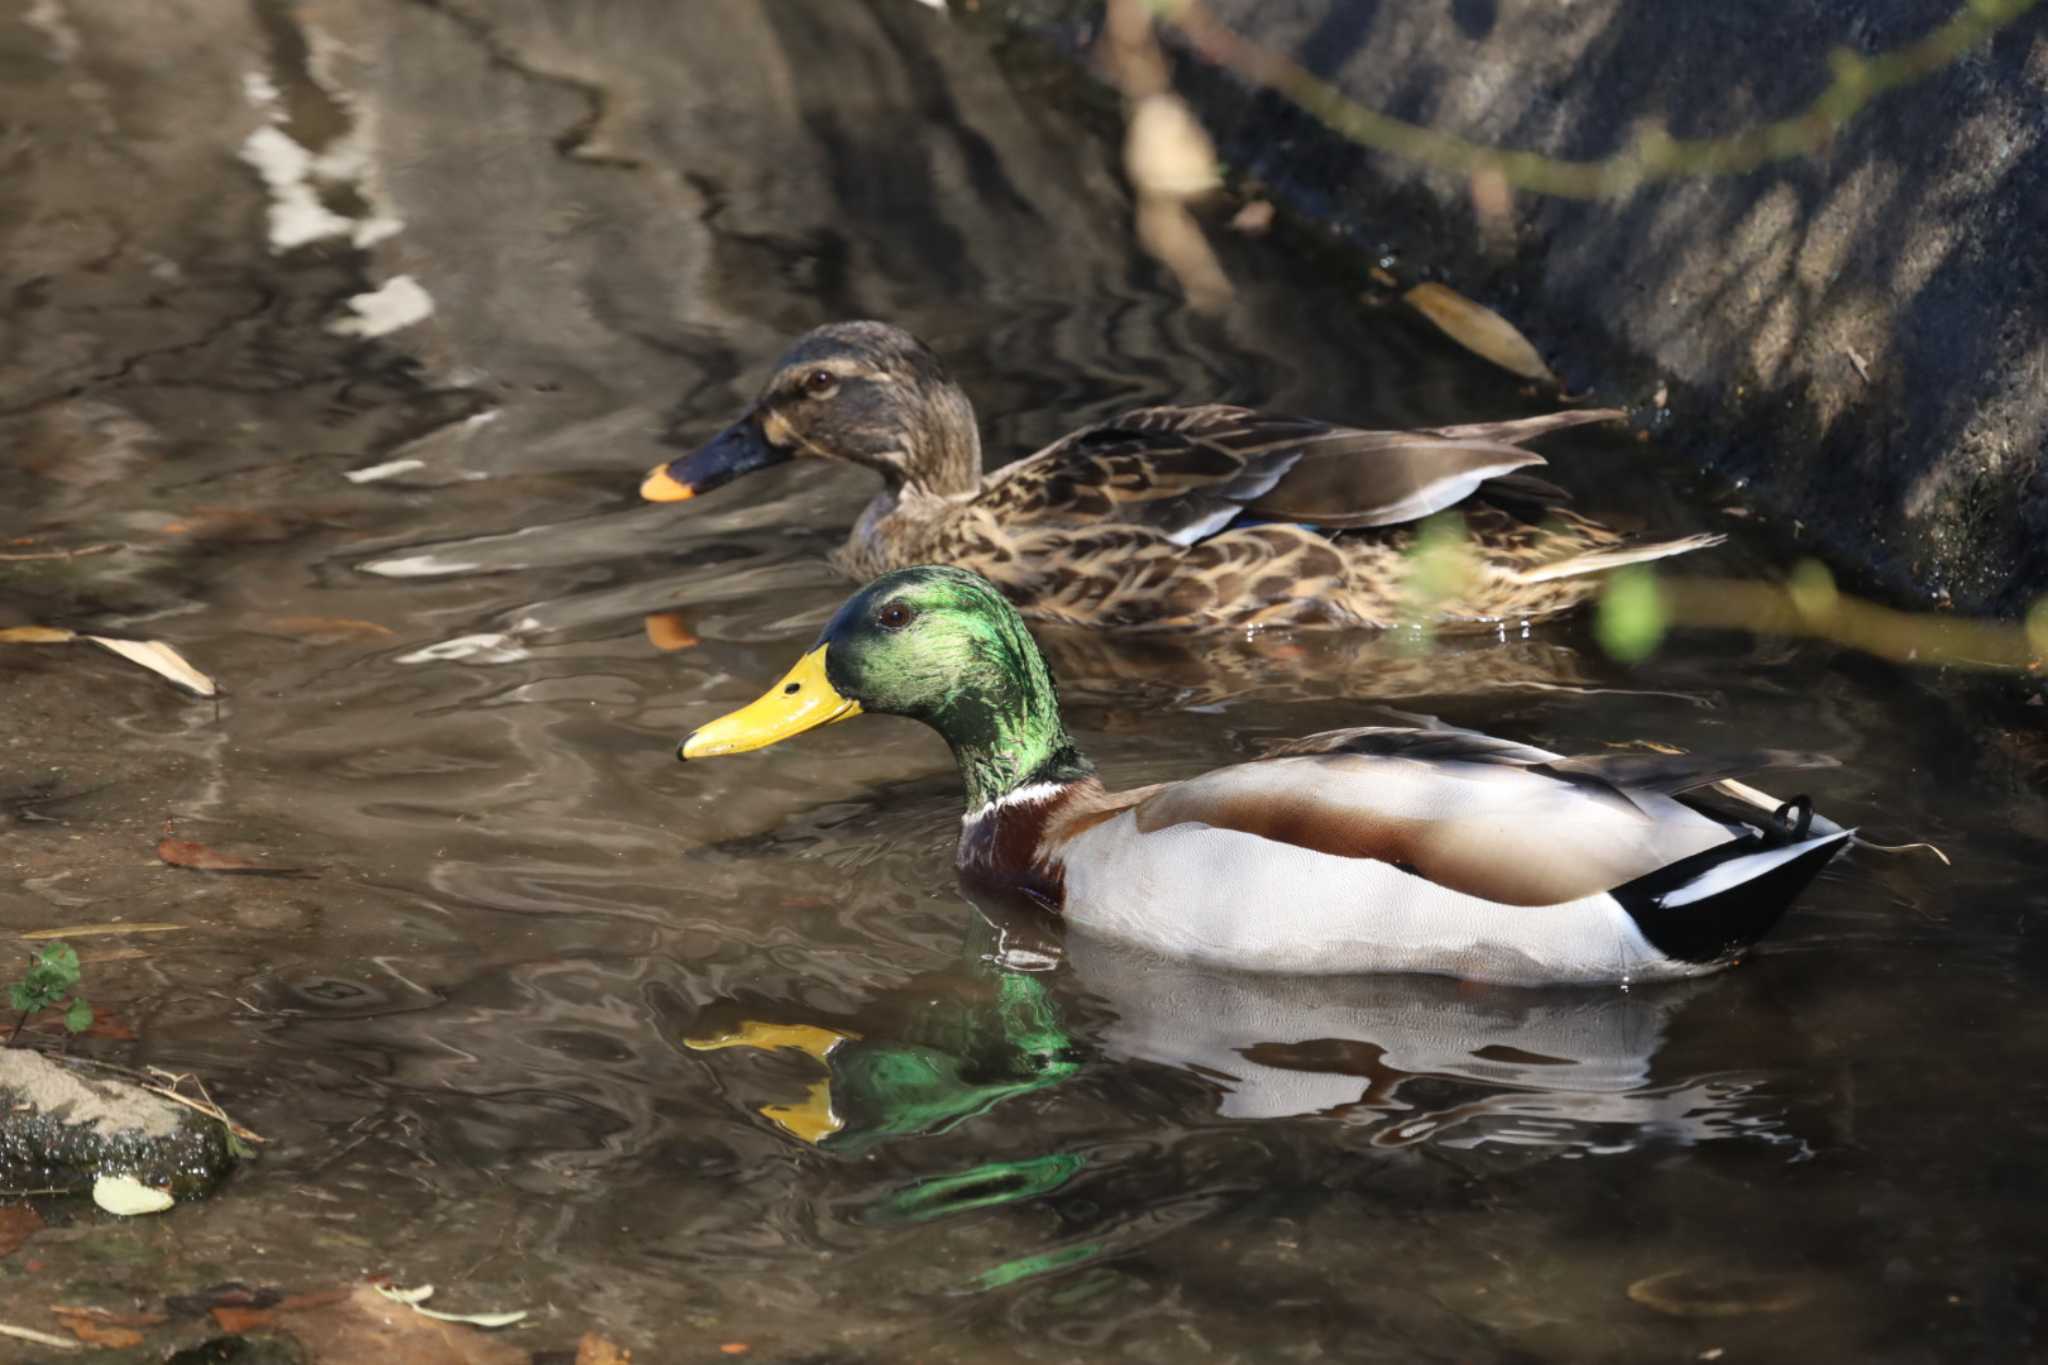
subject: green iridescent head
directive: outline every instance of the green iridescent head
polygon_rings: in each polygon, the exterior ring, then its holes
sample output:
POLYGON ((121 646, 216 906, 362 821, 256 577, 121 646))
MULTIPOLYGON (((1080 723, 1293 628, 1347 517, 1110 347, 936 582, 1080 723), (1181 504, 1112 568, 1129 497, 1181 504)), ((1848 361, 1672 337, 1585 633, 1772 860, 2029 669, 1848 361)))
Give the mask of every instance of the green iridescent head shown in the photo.
POLYGON ((764 747, 809 729, 867 711, 906 716, 937 729, 953 749, 967 785, 970 806, 979 806, 1032 782, 1073 780, 1091 771, 1065 734, 1051 672, 1015 609, 990 582, 973 573, 940 565, 894 571, 875 580, 845 603, 823 630, 816 646, 763 698, 694 732, 679 751, 689 760, 764 747))

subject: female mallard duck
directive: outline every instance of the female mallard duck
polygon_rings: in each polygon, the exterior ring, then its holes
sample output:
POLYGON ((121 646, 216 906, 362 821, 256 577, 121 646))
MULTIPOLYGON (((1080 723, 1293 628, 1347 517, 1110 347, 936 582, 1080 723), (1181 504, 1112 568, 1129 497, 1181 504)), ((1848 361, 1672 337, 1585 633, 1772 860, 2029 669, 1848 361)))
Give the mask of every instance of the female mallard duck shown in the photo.
POLYGON ((968 790, 958 861, 969 882, 1024 890, 1082 929, 1225 967, 1289 972, 1427 972, 1510 984, 1624 982, 1697 975, 1733 963, 1850 837, 1801 800, 1771 810, 1768 798, 1729 783, 1717 804, 1704 789, 1748 768, 1787 763, 1798 756, 1759 752, 1737 762, 1637 753, 1574 759, 1467 731, 1370 728, 1329 732, 1190 780, 1110 793, 1064 731, 1052 677, 1018 614, 986 580, 954 568, 929 566, 888 573, 849 599, 790 673, 757 702, 694 731, 679 751, 688 760, 755 749, 867 710, 909 716, 937 729, 951 746, 968 790))
POLYGON ((1718 534, 1639 544, 1561 506, 1563 491, 1519 471, 1546 463, 1520 444, 1547 431, 1623 416, 1616 410, 1581 410, 1522 420, 1413 431, 1365 431, 1223 405, 1143 408, 1072 434, 985 479, 973 407, 924 345, 900 329, 870 321, 817 327, 790 349, 750 410, 698 451, 651 471, 640 490, 651 501, 687 500, 749 472, 802 455, 854 463, 878 471, 887 487, 868 507, 834 561, 857 582, 914 563, 945 562, 982 572, 1031 618, 1115 629, 1176 629, 1260 626, 1390 627, 1415 613, 1407 556, 1421 518, 1457 505, 1476 555, 1464 585, 1430 609, 1439 625, 1479 625, 1540 617, 1570 608, 1594 593, 1600 571, 1720 543, 1718 534))

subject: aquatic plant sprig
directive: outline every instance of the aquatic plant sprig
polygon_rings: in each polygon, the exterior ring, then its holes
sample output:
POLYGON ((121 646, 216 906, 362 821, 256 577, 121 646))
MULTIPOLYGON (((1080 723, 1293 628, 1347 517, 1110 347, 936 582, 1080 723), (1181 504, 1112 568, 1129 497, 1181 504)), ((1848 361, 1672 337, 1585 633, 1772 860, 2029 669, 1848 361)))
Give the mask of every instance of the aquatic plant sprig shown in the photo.
POLYGON ((9 1004, 19 1013, 6 1045, 14 1046, 30 1016, 70 1000, 62 1020, 68 1033, 82 1033, 91 1026, 94 1017, 92 1007, 76 990, 81 978, 81 966, 76 951, 63 941, 52 941, 32 957, 29 967, 21 979, 9 986, 9 1004))
POLYGON ((2048 660, 2048 597, 2037 601, 2022 622, 2015 623, 1903 611, 1842 594, 1826 566, 1812 559, 1801 561, 1783 582, 1663 576, 1641 565, 1612 574, 1604 586, 1595 617, 1595 634, 1609 654, 1627 663, 1649 657, 1672 627, 1739 630, 1822 639, 1895 662, 1947 666, 1986 671, 2038 672, 2048 660))

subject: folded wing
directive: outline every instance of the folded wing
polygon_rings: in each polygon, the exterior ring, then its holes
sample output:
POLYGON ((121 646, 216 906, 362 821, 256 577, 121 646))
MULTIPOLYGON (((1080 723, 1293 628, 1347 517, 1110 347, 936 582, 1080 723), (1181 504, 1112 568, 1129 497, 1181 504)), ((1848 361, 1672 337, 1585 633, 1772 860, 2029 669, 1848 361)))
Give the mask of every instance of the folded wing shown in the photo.
POLYGON ((1519 444, 1545 432, 1623 416, 1616 410, 1580 410, 1515 421, 1414 431, 1368 431, 1230 406, 1144 408, 1067 437, 1039 454, 996 474, 981 504, 1009 524, 1111 522, 1145 527, 1183 546, 1193 545, 1246 518, 1293 523, 1334 531, 1409 523, 1462 501, 1490 480, 1515 476, 1517 496, 1555 499, 1556 489, 1516 472, 1545 462, 1519 444))

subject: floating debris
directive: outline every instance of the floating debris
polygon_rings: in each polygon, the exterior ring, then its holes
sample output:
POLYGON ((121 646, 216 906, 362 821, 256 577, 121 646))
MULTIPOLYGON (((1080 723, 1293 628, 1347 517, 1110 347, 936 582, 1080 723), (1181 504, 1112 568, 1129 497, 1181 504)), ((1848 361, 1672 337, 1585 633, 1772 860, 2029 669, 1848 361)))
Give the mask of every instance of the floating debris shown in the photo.
POLYGON ((1556 377, 1527 338, 1502 316, 1439 283, 1427 282, 1408 290, 1404 300, 1463 348, 1512 373, 1528 379, 1557 383, 1556 377))
POLYGON ((92 1196, 94 1203, 104 1211, 123 1217, 140 1216, 164 1212, 177 1202, 168 1191, 145 1185, 131 1174, 101 1176, 93 1183, 92 1196))

